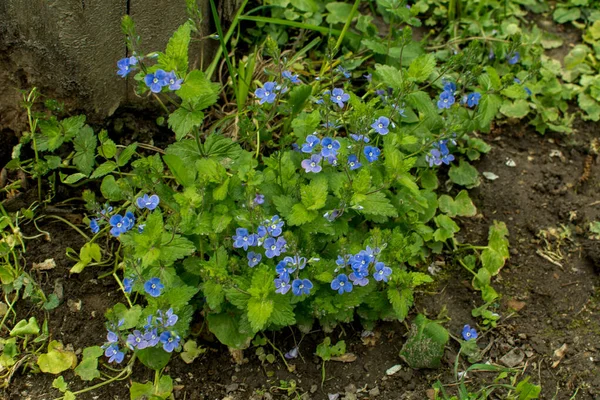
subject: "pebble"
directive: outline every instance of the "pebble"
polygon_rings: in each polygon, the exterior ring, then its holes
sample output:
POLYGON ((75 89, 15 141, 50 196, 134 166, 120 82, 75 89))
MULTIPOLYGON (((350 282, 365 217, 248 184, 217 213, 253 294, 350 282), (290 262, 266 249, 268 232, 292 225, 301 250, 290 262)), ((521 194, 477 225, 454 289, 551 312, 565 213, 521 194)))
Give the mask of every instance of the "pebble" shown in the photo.
POLYGON ((233 383, 228 385, 225 388, 227 393, 233 392, 239 389, 239 384, 235 383, 233 383))
POLYGON ((510 368, 516 367, 518 365, 524 360, 525 354, 518 348, 514 348, 500 359, 500 362, 510 368))
POLYGON ((376 387, 368 391, 370 397, 375 397, 380 395, 380 389, 377 387, 376 387))
POLYGON ((386 371, 386 375, 390 376, 396 373, 401 370, 402 366, 399 364, 393 366, 387 370, 386 371))
POLYGON ((318 386, 315 384, 313 384, 310 389, 310 393, 313 394, 318 390, 318 386))

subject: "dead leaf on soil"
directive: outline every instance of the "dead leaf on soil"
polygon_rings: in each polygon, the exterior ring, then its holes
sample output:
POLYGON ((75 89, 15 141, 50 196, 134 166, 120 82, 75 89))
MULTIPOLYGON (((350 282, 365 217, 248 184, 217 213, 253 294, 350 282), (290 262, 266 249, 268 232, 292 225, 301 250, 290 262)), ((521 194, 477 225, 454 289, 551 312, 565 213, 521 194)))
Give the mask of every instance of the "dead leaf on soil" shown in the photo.
POLYGON ((353 353, 346 353, 340 356, 331 357, 331 361, 335 361, 348 363, 353 362, 357 359, 357 356, 353 353))
POLYGON ((508 307, 512 309, 517 312, 524 308, 524 307, 526 304, 525 302, 516 300, 517 299, 511 299, 509 300, 508 301, 508 307))
POLYGON ((55 268, 56 266, 54 259, 47 259, 40 263, 33 263, 33 265, 32 269, 35 270, 50 270, 55 268))
POLYGON ((229 348, 229 351, 234 361, 237 365, 241 365, 244 363, 243 350, 229 348))
POLYGON ((427 398, 430 400, 435 400, 436 398, 436 394, 434 389, 427 389, 426 392, 427 398))
POLYGON ((560 363, 564 357, 569 346, 565 343, 559 348, 554 351, 554 358, 557 360, 552 364, 552 368, 556 368, 560 363))
POLYGON ((372 334, 365 336, 361 336, 362 343, 367 346, 375 346, 377 343, 381 335, 382 334, 378 331, 374 332, 372 332, 372 334))

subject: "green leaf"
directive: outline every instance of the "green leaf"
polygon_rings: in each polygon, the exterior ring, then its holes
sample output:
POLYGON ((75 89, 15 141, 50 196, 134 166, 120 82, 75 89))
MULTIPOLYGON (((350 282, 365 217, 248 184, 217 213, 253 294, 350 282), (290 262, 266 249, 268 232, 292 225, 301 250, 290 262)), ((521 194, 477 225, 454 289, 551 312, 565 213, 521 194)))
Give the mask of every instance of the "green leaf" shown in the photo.
POLYGON ((457 198, 453 200, 449 195, 444 195, 440 196, 439 201, 439 207, 442 212, 446 213, 449 217, 462 216, 472 216, 476 215, 477 210, 469 196, 467 190, 463 190, 455 197, 457 198))
POLYGON ((351 3, 337 2, 327 3, 326 8, 329 12, 326 19, 327 24, 332 24, 345 23, 352 10, 353 7, 351 3))
POLYGON ((82 380, 87 381, 91 381, 96 378, 100 378, 100 373, 98 370, 98 359, 104 352, 102 348, 98 346, 91 346, 93 347, 88 347, 83 350, 83 358, 80 364, 74 370, 75 374, 79 376, 82 380))
POLYGON ((79 181, 87 176, 88 175, 86 175, 82 173, 76 173, 66 177, 62 182, 66 184, 73 184, 79 181))
POLYGON ((121 189, 117 184, 113 175, 106 175, 102 181, 101 186, 101 192, 104 198, 110 201, 120 201, 125 198, 124 194, 121 189))
POLYGON ((213 310, 219 311, 222 304, 225 299, 225 292, 223 286, 219 283, 212 281, 205 281, 202 288, 204 296, 206 297, 206 301, 209 307, 213 310))
POLYGON ((391 66, 386 65, 376 64, 376 74, 381 82, 390 87, 398 90, 403 88, 403 82, 402 73, 397 69, 391 66))
POLYGON ((452 219, 446 215, 442 214, 435 217, 434 219, 438 228, 434 233, 434 239, 437 241, 442 242, 447 240, 453 237, 455 232, 456 234, 460 229, 456 223, 452 219))
POLYGON ((37 140, 37 147, 38 151, 53 151, 60 147, 64 141, 64 137, 57 121, 52 119, 53 120, 41 120, 38 125, 41 132, 41 134, 37 140))
POLYGON ((457 167, 454 163, 451 167, 449 171, 449 176, 452 182, 456 184, 470 188, 477 187, 480 183, 479 174, 476 168, 475 168, 467 162, 461 159, 457 167))
POLYGON ((183 346, 183 350, 180 355, 183 361, 188 364, 191 364, 197 357, 206 352, 206 349, 202 347, 198 347, 196 342, 193 340, 188 340, 183 346))
POLYGON ((164 70, 169 71, 175 70, 183 74, 187 73, 188 65, 188 49, 190 41, 191 26, 191 22, 186 22, 185 24, 181 25, 169 40, 166 49, 165 54, 159 54, 158 62, 162 66, 164 70))
POLYGON ((176 93, 184 100, 188 101, 189 110, 200 111, 216 103, 218 96, 219 85, 212 82, 206 77, 202 71, 198 70, 192 70, 187 76, 181 87, 176 93))
POLYGON ((312 86, 308 85, 300 85, 293 88, 290 93, 288 97, 288 103, 292 109, 292 114, 294 115, 298 113, 303 109, 306 102, 312 93, 312 86))
POLYGON ((387 291, 388 298, 390 302, 399 321, 403 321, 408 315, 410 308, 414 302, 413 292, 412 288, 405 288, 401 289, 390 286, 387 291))
POLYGON ((73 161, 78 170, 88 176, 92 171, 94 165, 97 140, 92 128, 86 125, 85 127, 78 131, 79 133, 73 142, 75 151, 73 161))
POLYGON ((554 20, 558 23, 561 24, 579 19, 581 15, 580 9, 576 7, 557 7, 554 12, 553 15, 554 20))
POLYGON ((61 392, 63 393, 68 389, 68 385, 64 380, 63 376, 59 376, 58 378, 54 379, 51 386, 57 389, 61 392))
POLYGON ((500 112, 510 118, 515 118, 519 119, 525 117, 529 113, 530 109, 528 101, 523 99, 518 99, 513 102, 507 101, 503 102, 502 106, 500 108, 500 112))
POLYGON ((229 347, 236 349, 246 349, 250 344, 251 340, 254 335, 245 333, 240 331, 239 316, 232 315, 227 313, 222 313, 220 314, 208 314, 207 319, 209 330, 216 336, 219 341, 229 347))
POLYGON ((141 400, 152 399, 154 392, 154 386, 152 382, 147 382, 143 384, 136 382, 132 382, 130 390, 130 400, 141 400))
POLYGON ((314 220, 319 214, 315 211, 311 211, 307 210, 305 206, 301 203, 297 203, 292 207, 291 212, 288 217, 288 221, 289 225, 294 226, 299 226, 305 224, 314 220))
POLYGON ((408 338, 400 351, 400 355, 405 362, 412 368, 416 369, 423 368, 439 368, 444 351, 444 348, 449 339, 448 331, 436 322, 427 319, 424 315, 419 314, 412 323, 408 338))
POLYGON ((48 346, 48 353, 40 355, 37 360, 37 364, 42 372, 54 374, 58 374, 68 369, 76 367, 77 362, 77 358, 74 352, 64 350, 63 346, 60 342, 52 341, 48 346))
POLYGON ((253 330, 255 331, 259 331, 265 328, 274 308, 274 305, 272 300, 268 298, 257 298, 253 296, 249 298, 248 305, 248 319, 253 330))
POLYGON ((196 176, 196 169, 185 163, 183 159, 175 155, 171 154, 163 154, 163 160, 170 170, 178 183, 185 187, 190 187, 195 184, 196 176))
POLYGON ((309 113, 302 113, 297 116, 292 122, 292 126, 294 133, 300 140, 304 140, 307 135, 311 134, 315 131, 321 120, 321 118, 318 110, 309 113))
POLYGON ((118 303, 106 312, 106 317, 108 320, 119 321, 123 320, 123 322, 118 329, 123 330, 128 330, 133 328, 137 326, 139 320, 142 314, 142 309, 140 305, 136 305, 131 308, 127 308, 124 304, 118 303))
POLYGON ((516 393, 519 395, 518 400, 525 400, 538 399, 541 392, 541 386, 529 383, 529 377, 526 377, 524 380, 518 383, 516 389, 516 393))
POLYGON ((417 82, 424 82, 431 74, 434 70, 436 65, 435 58, 432 52, 421 56, 420 56, 411 62, 408 72, 408 77, 413 79, 417 82))
POLYGON ((172 129, 176 136, 176 140, 179 141, 192 132, 193 128, 200 127, 204 119, 204 112, 197 110, 190 110, 182 107, 171 113, 168 119, 168 125, 170 129, 172 129))
POLYGON ((141 362, 147 367, 155 371, 163 369, 168 363, 171 357, 171 353, 167 352, 161 348, 157 347, 150 347, 142 350, 137 350, 136 354, 141 362))
POLYGON ((115 162, 111 161, 107 161, 102 164, 96 168, 90 177, 90 179, 95 179, 104 176, 113 171, 117 168, 117 164, 115 162))
POLYGON ((366 195, 357 194, 353 195, 352 200, 353 205, 361 207, 360 211, 362 214, 383 216, 388 217, 396 217, 398 214, 396 209, 382 191, 377 192, 366 195))
POLYGON ((117 163, 119 167, 122 167, 126 165, 130 160, 135 153, 137 148, 137 143, 132 143, 120 152, 117 158, 117 163))
POLYGON ((482 131, 489 132, 491 126, 491 122, 495 117, 502 103, 501 99, 498 95, 484 93, 482 96, 479 104, 476 111, 475 119, 478 123, 479 127, 482 131))
POLYGON ((28 321, 24 320, 20 320, 13 328, 10 332, 10 337, 29 335, 37 335, 41 332, 39 326, 35 317, 30 317, 28 321))
POLYGON ((308 210, 318 210, 324 207, 326 203, 328 191, 328 185, 327 180, 325 176, 318 176, 313 179, 308 185, 303 185, 300 191, 301 193, 302 203, 306 208, 308 210))

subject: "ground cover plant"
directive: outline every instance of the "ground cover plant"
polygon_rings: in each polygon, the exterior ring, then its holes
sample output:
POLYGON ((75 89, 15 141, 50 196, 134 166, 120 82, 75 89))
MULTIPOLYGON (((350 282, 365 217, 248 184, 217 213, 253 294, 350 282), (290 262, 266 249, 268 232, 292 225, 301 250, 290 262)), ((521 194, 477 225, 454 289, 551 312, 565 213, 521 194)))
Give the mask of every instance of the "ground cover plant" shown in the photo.
MULTIPOLYGON (((145 143, 118 144, 107 130, 94 130, 83 115, 64 117, 48 102, 44 113, 34 113, 36 90, 25 96, 30 129, 15 149, 9 168, 24 170, 37 180, 38 203, 50 203, 58 185, 94 186, 82 192, 86 213, 85 245, 66 254, 73 259, 71 275, 92 271, 102 279, 115 279, 122 300, 106 311, 105 340, 83 350, 81 361, 59 341, 50 341, 45 349, 27 350, 28 335, 40 334, 36 319, 17 323, 4 343, 3 368, 15 366, 17 338, 31 361, 26 368, 58 375, 70 370, 89 385, 82 388, 61 375, 52 383, 65 399, 84 397, 105 385, 132 377, 138 361, 155 372, 153 381, 135 379, 130 385, 130 398, 171 398, 176 384, 167 367, 176 354, 189 364, 207 351, 198 338, 212 334, 241 363, 244 350, 254 346, 261 363, 282 362, 291 373, 287 360, 298 358, 301 346, 281 350, 268 339, 270 333, 294 327, 303 337, 316 328, 328 335, 354 321, 369 335, 381 321, 405 321, 410 328, 397 353, 413 369, 439 367, 451 336, 444 326, 444 316, 419 314, 408 323, 416 292, 434 284, 436 258, 447 256, 471 275, 471 285, 482 297, 470 313, 479 323, 477 330, 467 325, 452 337, 460 349, 454 360, 454 387, 435 382, 429 394, 435 398, 538 398, 541 388, 517 370, 481 362, 485 353, 477 344, 479 334, 497 327, 500 295, 491 285, 509 258, 509 232, 504 221, 489 220, 487 244, 474 246, 462 240, 458 218, 478 215, 468 191, 482 185, 478 170, 470 164, 492 149, 478 134, 491 131, 495 124, 527 117, 538 132, 570 133, 574 114, 569 108, 577 98, 583 118, 595 120, 597 63, 591 47, 579 44, 565 58, 565 67, 541 54, 556 44, 542 31, 519 26, 528 5, 503 1, 504 11, 496 1, 462 9, 459 2, 443 3, 378 1, 367 5, 330 2, 301 9, 287 1, 271 4, 260 18, 253 10, 239 17, 225 33, 215 17, 217 33, 207 38, 197 37, 203 14, 189 1, 190 19, 173 34, 164 51, 145 52, 132 19, 124 17, 123 28, 130 54, 117 62, 116 79, 133 79, 136 93, 159 105, 163 113, 156 122, 172 130, 171 144, 163 149, 145 143), (218 40, 221 52, 205 71, 189 68, 188 46, 192 40, 218 40), (261 39, 245 58, 227 48, 238 23, 253 21, 261 39), (428 40, 415 41, 412 27, 437 24, 446 16, 451 23, 428 40), (295 54, 284 46, 291 33, 281 25, 306 30, 311 34, 295 54), (466 377, 481 371, 494 373, 494 381, 473 387, 466 377), (236 112, 225 115, 216 107, 222 94, 233 96, 236 112), (231 77, 218 84, 210 79, 221 57, 231 77), (388 33, 380 32, 376 21, 385 23, 388 33)), ((327 338, 315 350, 320 359, 321 385, 327 380, 328 362, 352 359, 344 341, 327 338)), ((587 24, 583 39, 597 51, 595 14, 582 11, 587 24)), ((22 271, 7 267, 1 283, 9 285, 22 271)), ((49 310, 59 302, 40 292, 42 306, 49 310)), ((295 384, 284 383, 277 388, 298 396, 295 384)), ((569 20, 558 7, 553 17, 565 22, 569 20)), ((8 267, 14 258, 14 246, 6 251, 8 267)), ((47 328, 34 342, 46 343, 47 328)), ((6 214, 4 226, 15 230, 6 214)))

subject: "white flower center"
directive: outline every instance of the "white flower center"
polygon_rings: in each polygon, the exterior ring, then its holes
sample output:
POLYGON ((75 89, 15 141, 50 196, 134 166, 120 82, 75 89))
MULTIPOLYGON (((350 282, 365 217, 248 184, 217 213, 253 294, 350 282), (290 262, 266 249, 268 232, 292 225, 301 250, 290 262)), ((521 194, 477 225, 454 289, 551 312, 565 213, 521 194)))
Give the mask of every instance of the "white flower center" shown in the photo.
POLYGON ((326 147, 329 149, 332 149, 333 146, 330 144, 326 147))
POLYGON ((349 164, 352 168, 355 164, 354 162, 350 162, 349 164))
POLYGON ((155 289, 156 287, 155 283, 154 285, 153 283, 151 286, 152 289, 155 289))
POLYGON ((316 165, 316 163, 315 162, 311 162, 310 166, 313 167, 317 166, 316 165))
POLYGON ((154 78, 153 81, 153 83, 158 83, 158 79, 156 78, 154 78))
POLYGON ((341 100, 341 96, 337 96, 337 100, 341 100))
POLYGON ((174 79, 171 79, 170 82, 171 85, 175 83, 174 79))
POLYGON ((245 235, 243 238, 244 241, 247 241, 248 239, 247 235, 246 237, 245 235))
POLYGON ((300 286, 299 284, 299 289, 303 289, 304 287, 304 286, 302 283, 300 286))
POLYGON ((276 250, 277 248, 277 246, 276 245, 272 245, 271 248, 271 250, 276 250))
POLYGON ((373 156, 373 152, 369 152, 369 155, 370 157, 373 156))
POLYGON ((383 126, 383 124, 379 123, 378 126, 380 128, 384 127, 383 126))
POLYGON ((269 96, 270 94, 270 92, 266 91, 265 92, 265 96, 269 96))
POLYGON ((342 288, 344 286, 344 282, 339 282, 339 284, 342 288))

